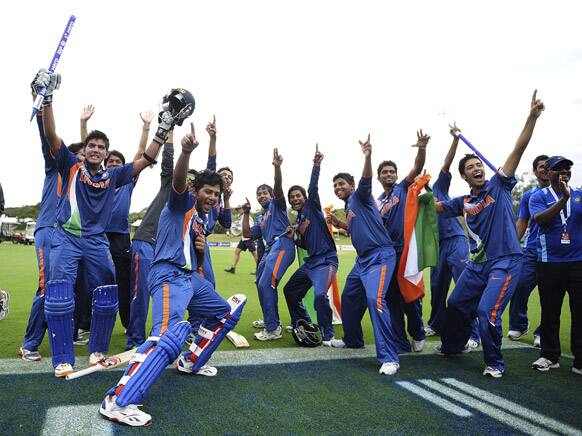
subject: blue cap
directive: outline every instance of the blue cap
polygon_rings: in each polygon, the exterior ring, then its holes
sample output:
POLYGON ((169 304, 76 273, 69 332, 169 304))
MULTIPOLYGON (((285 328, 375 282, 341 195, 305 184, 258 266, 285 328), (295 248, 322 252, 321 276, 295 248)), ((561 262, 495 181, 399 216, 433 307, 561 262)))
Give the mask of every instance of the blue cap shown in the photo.
POLYGON ((551 170, 560 164, 565 162, 566 163, 570 166, 574 165, 572 161, 562 156, 552 156, 546 160, 545 165, 545 169, 547 170, 551 170))

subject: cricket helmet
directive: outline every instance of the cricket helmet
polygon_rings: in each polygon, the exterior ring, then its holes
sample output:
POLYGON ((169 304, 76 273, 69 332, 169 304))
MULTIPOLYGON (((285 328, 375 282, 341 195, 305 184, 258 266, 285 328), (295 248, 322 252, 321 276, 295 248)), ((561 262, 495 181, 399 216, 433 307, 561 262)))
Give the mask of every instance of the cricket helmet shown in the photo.
POLYGON ((322 345, 323 339, 322 332, 319 326, 302 319, 300 319, 296 324, 292 330, 292 335, 297 344, 303 347, 310 347, 308 348, 316 347, 322 345))
POLYGON ((171 89, 163 98, 162 103, 162 111, 169 111, 174 119, 176 125, 181 126, 184 120, 188 118, 193 113, 195 106, 195 100, 192 94, 188 91, 182 88, 171 89))

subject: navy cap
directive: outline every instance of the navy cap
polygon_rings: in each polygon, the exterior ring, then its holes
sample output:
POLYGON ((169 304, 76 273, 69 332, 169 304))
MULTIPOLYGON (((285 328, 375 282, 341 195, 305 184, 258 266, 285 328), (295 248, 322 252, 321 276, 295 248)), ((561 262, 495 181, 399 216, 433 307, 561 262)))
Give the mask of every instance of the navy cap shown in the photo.
POLYGON ((572 161, 562 156, 552 156, 546 160, 545 165, 545 169, 547 170, 551 170, 560 164, 565 162, 566 163, 571 166, 574 165, 572 161))

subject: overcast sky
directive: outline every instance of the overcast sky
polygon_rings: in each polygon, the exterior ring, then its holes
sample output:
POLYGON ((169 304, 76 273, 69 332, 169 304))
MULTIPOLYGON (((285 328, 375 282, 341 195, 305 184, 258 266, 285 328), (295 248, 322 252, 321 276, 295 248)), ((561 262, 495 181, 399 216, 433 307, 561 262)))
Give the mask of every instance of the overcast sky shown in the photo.
MULTIPOLYGON (((582 184, 582 142, 580 124, 582 117, 582 43, 579 20, 582 11, 579 2, 490 1, 486 2, 448 1, 408 2, 336 1, 170 1, 135 2, 109 1, 9 2, 3 8, 0 31, 3 49, 1 122, 4 138, 0 177, 8 207, 40 202, 44 171, 36 125, 28 122, 31 110, 29 84, 38 68, 48 66, 70 13, 78 17, 58 68, 64 80, 54 99, 57 130, 67 144, 79 141, 79 116, 85 104, 97 106, 89 127, 106 131, 114 148, 132 157, 141 131, 140 110, 157 110, 162 97, 171 87, 185 87, 193 93, 197 102, 193 118, 201 145, 191 156, 192 167, 205 167, 208 139, 204 126, 216 113, 218 133, 218 166, 229 165, 235 170, 233 204, 239 204, 246 195, 253 200, 257 184, 273 182, 272 148, 276 145, 284 158, 283 171, 284 190, 293 184, 307 185, 316 141, 324 155, 320 187, 322 203, 344 206, 333 194, 330 177, 342 170, 360 177, 363 161, 358 141, 371 132, 374 166, 386 158, 397 162, 401 178, 411 169, 416 150, 409 147, 416 141, 416 129, 422 128, 431 135, 426 168, 435 178, 450 143, 447 124, 455 119, 465 135, 494 163, 500 167, 524 125, 534 87, 546 106, 517 173, 529 170, 537 154, 562 154, 574 160, 572 185, 582 184)), ((132 212, 147 207, 159 186, 159 168, 144 171, 133 195, 132 212)), ((450 194, 461 195, 468 190, 456 173, 450 194)), ((185 126, 176 130, 177 139, 185 133, 185 126)), ((382 189, 376 181, 375 194, 382 189)))

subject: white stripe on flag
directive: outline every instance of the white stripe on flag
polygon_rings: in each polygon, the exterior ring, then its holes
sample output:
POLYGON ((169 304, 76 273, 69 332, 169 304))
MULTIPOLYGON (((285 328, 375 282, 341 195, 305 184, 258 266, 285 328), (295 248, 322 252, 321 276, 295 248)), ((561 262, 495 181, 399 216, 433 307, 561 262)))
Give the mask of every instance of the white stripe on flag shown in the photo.
POLYGON ((405 269, 403 274, 405 279, 414 284, 414 285, 418 285, 418 284, 422 278, 422 273, 419 269, 418 264, 418 250, 415 229, 413 228, 409 245, 409 249, 406 261, 405 269))
POLYGON ((427 390, 415 385, 412 383, 404 381, 398 381, 396 384, 418 396, 431 403, 457 416, 462 417, 467 417, 472 416, 471 412, 462 408, 447 400, 434 394, 427 390))

